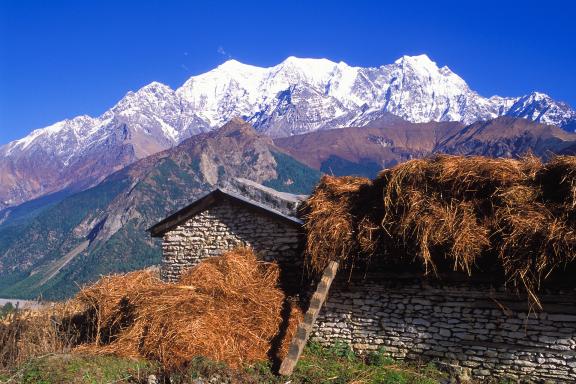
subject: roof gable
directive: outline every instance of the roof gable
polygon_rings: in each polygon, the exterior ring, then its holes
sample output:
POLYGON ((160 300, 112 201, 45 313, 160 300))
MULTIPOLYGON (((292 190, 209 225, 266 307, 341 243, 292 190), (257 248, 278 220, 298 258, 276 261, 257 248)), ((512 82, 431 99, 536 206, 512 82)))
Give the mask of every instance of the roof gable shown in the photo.
POLYGON ((152 237, 161 237, 167 232, 213 206, 215 204, 224 201, 228 201, 234 204, 238 204, 254 211, 274 218, 284 222, 289 225, 296 226, 300 226, 304 223, 297 218, 286 215, 272 208, 244 197, 233 192, 218 188, 164 219, 148 229, 152 237))

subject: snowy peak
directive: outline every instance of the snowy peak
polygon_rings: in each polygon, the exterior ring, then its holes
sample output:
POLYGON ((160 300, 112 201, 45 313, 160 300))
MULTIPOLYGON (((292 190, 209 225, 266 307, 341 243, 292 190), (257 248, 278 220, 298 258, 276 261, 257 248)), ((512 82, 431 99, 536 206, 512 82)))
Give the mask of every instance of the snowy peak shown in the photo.
POLYGON ((210 71, 190 78, 177 90, 158 82, 153 82, 134 92, 130 91, 112 108, 99 117, 82 116, 60 122, 39 130, 2 148, 2 153, 8 153, 17 148, 24 150, 34 143, 42 144, 40 138, 61 135, 69 137, 82 136, 70 141, 80 143, 93 141, 83 136, 102 136, 102 128, 111 124, 127 125, 130 131, 157 137, 165 145, 173 145, 191 135, 222 125, 235 116, 240 116, 255 126, 258 131, 277 136, 284 136, 312 131, 318 129, 366 124, 384 114, 393 114, 411 122, 444 121, 460 121, 466 123, 493 118, 504 115, 519 117, 572 129, 576 123, 576 112, 565 103, 555 101, 545 94, 537 92, 520 97, 498 97, 485 98, 470 90, 466 82, 446 66, 440 67, 425 54, 411 56, 402 56, 392 63, 378 67, 353 67, 341 61, 337 63, 326 59, 299 58, 291 56, 273 67, 261 67, 245 64, 233 59, 227 61, 210 71))
POLYGON ((417 56, 404 56, 396 60, 394 64, 401 67, 405 71, 411 71, 423 80, 427 77, 430 82, 438 81, 442 79, 457 89, 468 89, 468 86, 464 80, 453 72, 446 66, 440 67, 426 55, 422 54, 417 56))
POLYGON ((50 138, 53 140, 65 140, 71 137, 75 140, 78 140, 85 136, 92 134, 93 129, 97 124, 98 120, 86 115, 81 115, 74 118, 61 121, 44 128, 34 130, 30 134, 23 138, 12 142, 0 148, 0 160, 2 155, 7 156, 15 152, 20 152, 32 148, 37 145, 42 147, 45 142, 44 138, 50 138))
MULTIPOLYGON (((437 63, 433 61, 425 54, 414 56, 403 56, 395 61, 393 65, 400 67, 404 70, 410 70, 421 75, 432 77, 434 76, 439 77, 453 77, 453 80, 465 84, 464 80, 451 71, 448 66, 438 67, 437 63)), ((392 65, 382 67, 392 67, 392 65)))
POLYGON ((234 74, 254 72, 258 72, 263 70, 263 68, 258 67, 242 63, 234 59, 231 59, 226 61, 213 70, 208 72, 207 74, 214 72, 218 73, 222 72, 226 72, 230 74, 234 74))
POLYGON ((516 99, 506 114, 510 116, 520 117, 542 123, 560 126, 572 131, 576 128, 576 112, 570 106, 563 102, 556 102, 549 96, 543 93, 537 92, 532 93, 516 99))
POLYGON ((395 61, 394 64, 405 66, 410 66, 414 68, 419 68, 428 70, 430 72, 435 72, 439 70, 438 66, 437 66, 436 62, 432 61, 426 54, 420 54, 422 55, 410 56, 404 55, 395 61))
POLYGON ((315 59, 299 58, 292 56, 273 68, 272 72, 276 72, 276 74, 282 74, 290 79, 306 80, 312 83, 322 84, 328 81, 333 75, 333 73, 337 64, 327 59, 315 59))
POLYGON ((129 91, 112 109, 112 111, 121 111, 131 109, 140 109, 144 107, 160 106, 163 104, 169 103, 174 101, 174 91, 168 86, 158 82, 153 82, 135 91, 137 92, 129 91))
POLYGON ((376 68, 352 67, 343 62, 336 63, 326 59, 312 59, 289 57, 277 66, 264 68, 243 64, 235 60, 229 60, 210 72, 190 78, 176 93, 190 104, 209 125, 218 127, 234 116, 242 116, 260 131, 269 133, 274 136, 284 136, 312 131, 317 129, 367 123, 374 116, 384 113, 391 113, 413 122, 441 121, 461 121, 466 123, 493 118, 506 113, 502 103, 492 102, 470 90, 465 81, 445 66, 441 68, 426 55, 401 57, 393 63, 376 68))

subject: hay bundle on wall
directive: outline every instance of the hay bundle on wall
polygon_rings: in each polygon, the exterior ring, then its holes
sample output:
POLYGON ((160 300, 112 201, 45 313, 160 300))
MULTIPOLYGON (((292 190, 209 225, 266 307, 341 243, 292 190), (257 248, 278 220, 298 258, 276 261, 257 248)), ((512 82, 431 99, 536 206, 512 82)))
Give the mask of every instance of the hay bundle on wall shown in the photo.
POLYGON ((359 185, 347 179, 325 176, 304 207, 305 226, 308 236, 306 251, 308 263, 315 270, 322 270, 330 258, 349 260, 360 257, 369 262, 371 258, 381 262, 402 256, 396 251, 401 247, 406 254, 422 261, 428 271, 435 271, 439 260, 448 258, 454 270, 471 274, 481 257, 489 255, 498 258, 510 284, 525 289, 532 303, 539 305, 536 292, 542 279, 562 264, 574 260, 576 248, 576 235, 574 231, 576 199, 576 160, 572 157, 557 157, 545 165, 531 155, 518 160, 439 155, 428 159, 413 160, 381 172, 374 181, 364 180, 359 185))
POLYGON ((564 212, 573 211, 576 207, 576 156, 557 156, 550 161, 537 172, 535 177, 537 182, 541 186, 545 201, 559 208, 564 212))
POLYGON ((301 210, 307 219, 305 226, 307 233, 306 251, 308 255, 314 255, 308 266, 320 273, 330 260, 337 260, 353 264, 353 258, 358 252, 355 236, 355 208, 362 203, 359 199, 359 190, 371 184, 369 179, 360 177, 334 177, 324 176, 312 195, 308 198, 301 210))

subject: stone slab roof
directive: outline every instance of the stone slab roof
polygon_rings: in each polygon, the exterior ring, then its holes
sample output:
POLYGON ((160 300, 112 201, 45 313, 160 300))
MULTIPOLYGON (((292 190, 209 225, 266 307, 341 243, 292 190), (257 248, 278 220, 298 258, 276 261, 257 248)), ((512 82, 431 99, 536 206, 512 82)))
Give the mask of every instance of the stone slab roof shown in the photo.
MULTIPOLYGON (((267 191, 260 188, 271 189, 262 186, 258 187, 251 185, 251 187, 256 188, 260 191, 259 195, 270 202, 269 204, 250 198, 240 192, 222 188, 218 188, 195 201, 164 219, 148 229, 152 237, 161 237, 167 232, 221 201, 228 201, 232 203, 241 205, 256 212, 274 217, 291 225, 300 226, 304 223, 299 219, 290 213, 296 211, 298 203, 303 199, 292 197, 288 200, 284 200, 291 194, 285 194, 281 192, 277 194, 267 194, 267 191), (277 198, 288 203, 292 202, 295 206, 290 210, 279 208, 277 198)), ((254 194, 253 190, 250 195, 254 194)), ((290 195, 293 196, 301 196, 299 195, 290 195)))

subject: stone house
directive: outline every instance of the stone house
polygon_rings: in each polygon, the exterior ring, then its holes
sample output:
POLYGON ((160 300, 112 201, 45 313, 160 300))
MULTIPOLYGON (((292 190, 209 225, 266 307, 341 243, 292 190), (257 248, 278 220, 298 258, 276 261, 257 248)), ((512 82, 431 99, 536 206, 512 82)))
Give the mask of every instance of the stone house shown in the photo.
MULTIPOLYGON (((352 274, 342 271, 337 274, 312 330, 312 339, 326 345, 338 340, 348 342, 356 351, 367 352, 381 349, 395 358, 431 361, 479 379, 505 377, 530 382, 576 382, 576 290, 568 272, 545 287, 540 297, 544 310, 535 313, 529 306, 526 298, 507 292, 490 276, 469 276, 453 273, 433 278, 424 276, 409 266, 392 266, 376 270, 372 269, 352 274)), ((150 231, 153 236, 162 237, 164 257, 161 267, 162 278, 169 281, 176 279, 181 271, 197 263, 203 258, 217 255, 238 245, 251 245, 264 259, 279 261, 284 286, 293 292, 310 290, 304 279, 301 252, 303 240, 301 222, 294 214, 297 201, 288 195, 279 196, 267 189, 260 189, 259 199, 234 192, 217 189, 155 225, 150 231)))
POLYGON ((297 195, 279 193, 261 186, 250 190, 251 198, 227 189, 216 189, 156 224, 150 230, 152 237, 162 237, 163 258, 160 269, 161 278, 166 281, 176 281, 183 270, 195 265, 204 258, 220 255, 224 252, 238 246, 251 246, 265 261, 277 261, 281 268, 281 280, 284 288, 297 293, 302 272, 301 246, 302 242, 302 222, 292 214, 299 200, 297 195))

